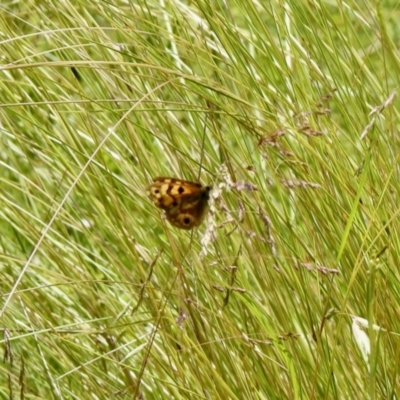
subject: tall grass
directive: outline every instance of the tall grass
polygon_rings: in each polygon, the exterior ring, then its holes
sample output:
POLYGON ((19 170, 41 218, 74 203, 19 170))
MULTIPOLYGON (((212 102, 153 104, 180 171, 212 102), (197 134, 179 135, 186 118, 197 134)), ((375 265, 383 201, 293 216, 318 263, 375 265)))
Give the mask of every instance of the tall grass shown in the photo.
POLYGON ((132 1, 5 2, 0 9, 1 54, 0 111, 1 325, 3 329, 4 362, 0 367, 0 398, 81 399, 139 398, 152 399, 290 399, 398 398, 400 340, 399 228, 400 196, 398 160, 400 145, 397 89, 399 82, 399 2, 346 2, 300 1, 277 2, 227 1, 156 2, 142 0, 132 1), (174 176, 213 185, 216 210, 204 225, 191 233, 170 226, 145 196, 145 188, 155 176, 174 176))

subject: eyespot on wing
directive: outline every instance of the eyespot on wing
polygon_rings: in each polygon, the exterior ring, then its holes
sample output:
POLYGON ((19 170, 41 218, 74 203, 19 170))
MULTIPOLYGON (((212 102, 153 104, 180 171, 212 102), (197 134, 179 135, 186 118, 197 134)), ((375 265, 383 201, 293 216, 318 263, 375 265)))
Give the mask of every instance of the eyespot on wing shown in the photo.
POLYGON ((146 189, 146 193, 152 202, 158 207, 164 210, 167 220, 174 226, 182 229, 189 230, 200 225, 207 213, 208 207, 209 194, 211 190, 211 186, 204 186, 199 183, 182 180, 174 178, 162 177, 156 177, 153 181, 146 189))

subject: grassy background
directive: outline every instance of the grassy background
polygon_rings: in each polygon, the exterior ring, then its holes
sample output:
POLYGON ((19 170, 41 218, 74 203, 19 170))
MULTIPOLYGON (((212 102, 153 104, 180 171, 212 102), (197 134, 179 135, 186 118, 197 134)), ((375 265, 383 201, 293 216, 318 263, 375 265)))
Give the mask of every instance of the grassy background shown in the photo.
POLYGON ((253 2, 249 1, 131 2, 7 1, 0 8, 0 189, 0 258, 4 362, 0 365, 0 398, 71 399, 143 398, 148 399, 287 399, 399 398, 400 319, 399 243, 399 102, 396 96, 399 79, 400 1, 321 1, 253 2), (208 222, 192 233, 175 229, 160 218, 160 213, 145 197, 144 189, 154 176, 174 176, 196 181, 201 171, 201 183, 214 185, 217 209, 208 222), (214 239, 205 244, 210 226, 217 226, 214 239))

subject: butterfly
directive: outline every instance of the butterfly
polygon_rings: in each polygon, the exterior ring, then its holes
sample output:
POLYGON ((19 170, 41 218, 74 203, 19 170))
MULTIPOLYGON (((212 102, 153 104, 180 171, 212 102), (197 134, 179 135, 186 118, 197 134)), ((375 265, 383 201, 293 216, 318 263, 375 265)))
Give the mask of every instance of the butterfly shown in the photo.
POLYGON ((174 226, 182 229, 189 230, 200 225, 208 211, 208 206, 209 194, 211 190, 211 186, 204 186, 199 183, 192 182, 170 177, 158 177, 153 179, 153 183, 147 186, 146 193, 152 202, 158 207, 164 210, 168 221, 174 226))

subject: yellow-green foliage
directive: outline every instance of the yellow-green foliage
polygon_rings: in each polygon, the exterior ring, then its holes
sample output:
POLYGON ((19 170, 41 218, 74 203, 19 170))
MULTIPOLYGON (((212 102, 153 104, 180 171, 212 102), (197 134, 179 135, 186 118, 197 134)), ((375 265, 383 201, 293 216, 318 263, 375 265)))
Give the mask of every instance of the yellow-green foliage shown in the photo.
POLYGON ((399 102, 396 96, 399 83, 400 2, 394 1, 211 1, 207 0, 179 1, 37 1, 7 0, 0 8, 0 264, 2 301, 0 311, 5 361, 0 367, 0 398, 71 399, 340 399, 393 398, 400 386, 398 355, 400 351, 399 216, 399 102), (169 226, 145 195, 145 188, 155 175, 197 180, 214 187, 210 219, 192 233, 169 226))

